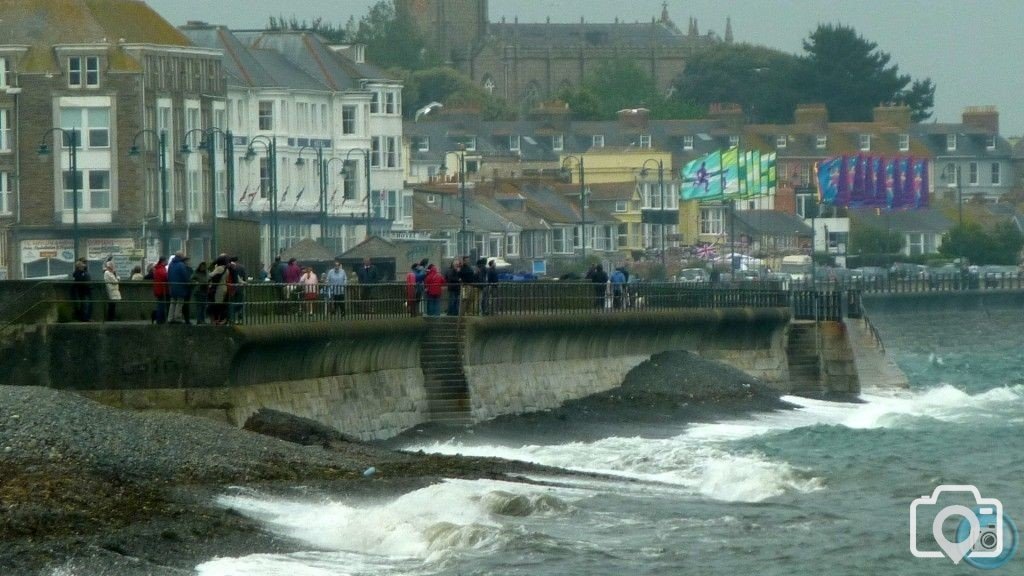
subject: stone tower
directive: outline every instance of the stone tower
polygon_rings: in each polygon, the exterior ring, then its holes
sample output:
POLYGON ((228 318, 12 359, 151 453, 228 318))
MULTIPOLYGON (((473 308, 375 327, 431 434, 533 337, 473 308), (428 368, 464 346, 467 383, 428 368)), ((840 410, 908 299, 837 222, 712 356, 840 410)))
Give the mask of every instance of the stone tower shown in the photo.
POLYGON ((463 63, 471 57, 473 49, 482 41, 486 33, 488 22, 488 0, 397 0, 399 4, 404 4, 418 27, 427 45, 438 53, 444 60, 457 65, 463 63))

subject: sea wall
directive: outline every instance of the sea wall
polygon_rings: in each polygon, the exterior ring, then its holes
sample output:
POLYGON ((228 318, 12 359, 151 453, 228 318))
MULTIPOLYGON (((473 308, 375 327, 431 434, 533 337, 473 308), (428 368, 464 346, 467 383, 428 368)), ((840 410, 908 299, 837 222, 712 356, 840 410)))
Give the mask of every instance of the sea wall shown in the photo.
POLYGON ((503 414, 512 414, 552 408, 567 400, 611 389, 619 385, 630 370, 653 354, 668 350, 688 350, 707 358, 726 363, 786 391, 788 372, 783 337, 790 313, 785 309, 723 309, 719 310, 691 310, 588 316, 555 316, 503 317, 468 323, 466 327, 464 369, 469 383, 473 418, 481 421, 503 414))
POLYGON ((1024 291, 1020 290, 968 290, 956 292, 878 293, 862 293, 862 304, 868 313, 893 314, 923 312, 953 312, 990 309, 999 310, 1024 308, 1024 291))
MULTIPOLYGON (((42 324, 23 327, 16 337, 0 344, 0 370, 6 384, 37 385, 74 390, 109 405, 133 409, 172 410, 213 418, 239 427, 258 408, 268 407, 317 420, 365 440, 385 438, 430 419, 420 356, 431 321, 420 318, 403 319, 221 328, 117 323, 42 324)), ((738 368, 786 391, 788 375, 784 336, 789 317, 787 308, 671 311, 584 316, 490 317, 464 319, 463 364, 469 387, 474 420, 559 406, 562 402, 617 387, 629 370, 656 352, 685 349, 738 368)))

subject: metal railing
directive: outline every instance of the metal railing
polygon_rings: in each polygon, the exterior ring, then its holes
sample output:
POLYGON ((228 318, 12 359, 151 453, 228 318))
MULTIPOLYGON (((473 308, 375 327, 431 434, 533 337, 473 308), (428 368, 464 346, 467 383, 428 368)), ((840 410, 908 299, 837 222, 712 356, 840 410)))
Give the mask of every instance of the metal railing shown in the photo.
MULTIPOLYGON (((119 283, 120 301, 109 300, 104 282, 52 281, 37 300, 26 304, 24 309, 52 311, 58 322, 80 321, 99 322, 171 322, 172 306, 180 305, 182 322, 225 324, 270 324, 339 319, 371 319, 425 316, 435 310, 430 298, 404 284, 388 283, 339 287, 274 284, 267 282, 218 286, 186 284, 187 299, 157 298, 153 283, 148 281, 123 281, 119 283)), ((555 282, 503 282, 501 283, 446 286, 435 302, 437 315, 521 316, 525 315, 623 313, 642 310, 708 309, 745 307, 772 308, 796 306, 802 311, 808 298, 799 292, 786 291, 767 285, 718 286, 710 284, 640 283, 616 287, 610 284, 555 282)), ((11 319, 10 323, 25 321, 23 317, 11 319)), ((830 312, 822 316, 835 317, 839 312, 830 312)))

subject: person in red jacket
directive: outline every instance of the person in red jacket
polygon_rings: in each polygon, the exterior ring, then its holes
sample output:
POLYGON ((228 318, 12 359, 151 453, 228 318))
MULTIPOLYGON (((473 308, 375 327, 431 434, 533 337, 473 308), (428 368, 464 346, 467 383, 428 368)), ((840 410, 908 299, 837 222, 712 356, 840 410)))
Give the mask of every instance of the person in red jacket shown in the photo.
POLYGON ((434 264, 430 264, 424 282, 426 298, 426 310, 428 316, 439 316, 443 291, 445 284, 445 280, 444 276, 440 274, 434 264))
POLYGON ((158 324, 164 324, 167 320, 167 315, 169 295, 167 261, 166 257, 160 257, 153 270, 153 283, 152 288, 154 297, 156 301, 156 308, 154 314, 154 321, 158 324))
POLYGON ((419 311, 419 303, 417 279, 417 272, 418 264, 413 264, 406 276, 406 289, 407 309, 412 317, 417 316, 419 311))

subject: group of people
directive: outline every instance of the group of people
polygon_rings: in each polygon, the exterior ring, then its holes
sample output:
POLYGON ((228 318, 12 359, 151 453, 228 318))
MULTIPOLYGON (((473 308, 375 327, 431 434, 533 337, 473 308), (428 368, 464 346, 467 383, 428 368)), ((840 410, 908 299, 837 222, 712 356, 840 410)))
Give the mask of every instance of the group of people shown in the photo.
POLYGON ((610 275, 604 269, 601 263, 590 267, 585 277, 594 284, 595 296, 595 308, 606 308, 609 294, 611 295, 611 308, 616 309, 622 309, 629 306, 629 293, 628 289, 629 275, 628 267, 621 266, 614 269, 610 275))
POLYGON ((494 261, 489 262, 482 258, 477 261, 475 267, 469 263, 469 256, 453 259, 447 270, 443 273, 426 258, 412 265, 406 275, 406 306, 410 315, 414 317, 424 314, 429 317, 441 316, 443 298, 446 290, 448 295, 445 313, 450 316, 479 313, 485 315, 494 313, 498 274, 494 261))
POLYGON ((244 287, 251 280, 237 257, 221 254, 210 264, 204 261, 192 269, 189 256, 179 252, 168 258, 162 257, 139 279, 152 281, 152 291, 157 303, 151 317, 152 322, 158 324, 204 324, 208 322, 217 325, 242 322, 244 318, 244 287), (192 302, 196 304, 193 317, 192 302))

